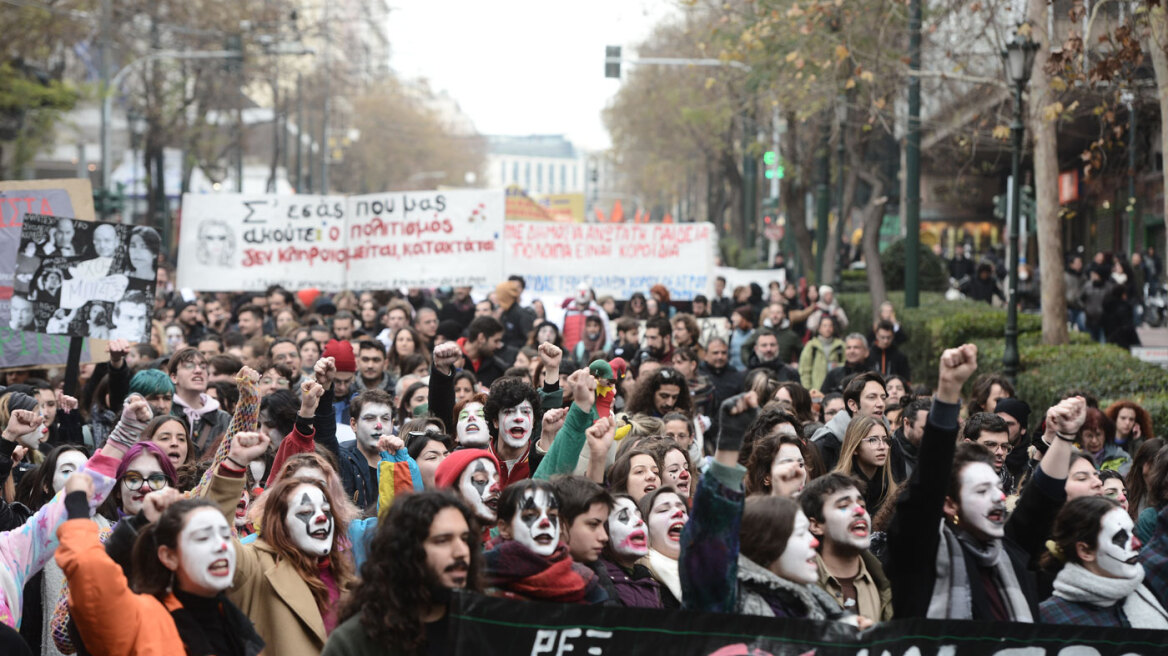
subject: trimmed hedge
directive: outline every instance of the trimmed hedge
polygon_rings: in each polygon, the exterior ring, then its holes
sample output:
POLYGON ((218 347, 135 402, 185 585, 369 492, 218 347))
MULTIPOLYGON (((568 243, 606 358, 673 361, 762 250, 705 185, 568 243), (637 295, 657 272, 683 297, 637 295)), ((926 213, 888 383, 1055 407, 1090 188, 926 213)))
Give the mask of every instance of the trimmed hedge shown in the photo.
MULTIPOLYGON (((919 274, 918 283, 920 291, 944 292, 948 287, 949 275, 946 263, 927 246, 919 244, 918 269, 919 274)), ((905 239, 900 239, 890 244, 881 254, 880 260, 887 290, 903 290, 905 285, 905 239)))
MULTIPOLYGON (((1135 358, 1127 351, 1112 345, 1095 344, 1083 333, 1071 332, 1071 345, 1053 346, 1041 344, 1041 316, 1019 314, 1020 371, 1017 380, 1017 394, 1032 406, 1032 428, 1040 422, 1046 410, 1068 391, 1078 389, 1087 390, 1097 397, 1102 408, 1117 400, 1128 399, 1141 404, 1151 415, 1157 436, 1168 434, 1168 371, 1135 358)), ((942 294, 922 293, 920 307, 909 311, 903 308, 903 293, 889 293, 899 319, 910 340, 900 348, 909 359, 914 381, 935 387, 939 356, 944 349, 967 342, 977 344, 979 351, 979 368, 974 377, 987 373, 1001 373, 1004 348, 1005 311, 974 301, 947 301, 942 294)), ((864 332, 873 323, 869 295, 843 294, 838 297, 850 320, 850 331, 864 332)))
MULTIPOLYGON (((927 292, 920 294, 920 306, 910 311, 904 309, 904 292, 890 292, 888 295, 896 310, 896 316, 909 337, 909 341, 901 346, 901 351, 907 356, 914 379, 926 381, 935 376, 941 352, 953 345, 985 339, 1004 338, 1005 310, 992 307, 985 303, 967 300, 949 301, 941 293, 927 292)), ((870 296, 866 294, 841 294, 838 298, 849 319, 849 332, 867 333, 873 329, 873 319, 870 296)), ((1041 319, 1038 315, 1020 314, 1018 320, 1020 336, 1041 331, 1041 319)))

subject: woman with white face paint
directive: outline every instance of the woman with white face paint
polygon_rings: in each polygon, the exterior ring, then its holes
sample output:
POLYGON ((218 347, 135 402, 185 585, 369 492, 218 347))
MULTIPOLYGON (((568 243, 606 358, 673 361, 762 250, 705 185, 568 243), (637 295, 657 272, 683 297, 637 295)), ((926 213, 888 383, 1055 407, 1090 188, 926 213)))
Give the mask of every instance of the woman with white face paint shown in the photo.
POLYGON ((1048 543, 1047 563, 1063 563, 1055 579, 1053 596, 1040 604, 1040 618, 1043 623, 1088 626, 1152 629, 1168 629, 1168 612, 1144 583, 1145 571, 1140 562, 1139 543, 1134 534, 1134 525, 1129 515, 1113 500, 1100 497, 1082 497, 1068 502, 1056 516, 1052 538, 1048 543))
POLYGON ((497 524, 501 540, 485 553, 487 594, 514 599, 594 604, 606 601, 607 597, 595 573, 587 567, 573 561, 566 546, 560 540, 559 500, 551 483, 541 480, 525 479, 508 486, 500 497, 497 524))
POLYGON ((638 562, 649 554, 649 541, 648 528, 634 500, 626 494, 617 494, 607 522, 607 529, 609 536, 600 564, 608 575, 617 594, 617 599, 624 607, 653 608, 663 608, 661 586, 646 567, 638 562))
POLYGON ((686 501, 671 485, 655 489, 641 498, 638 507, 648 526, 649 546, 648 554, 639 561, 661 585, 663 608, 680 608, 683 594, 678 564, 682 534, 689 517, 686 501))
MULTIPOLYGON (((71 491, 65 501, 70 517, 60 528, 61 544, 55 558, 72 583, 71 612, 79 633, 89 653, 115 655, 149 653, 220 654, 230 656, 258 653, 265 645, 246 616, 222 593, 231 585, 236 567, 236 550, 229 525, 216 506, 205 500, 181 500, 176 490, 152 497, 145 507, 151 522, 135 544, 134 591, 130 587, 121 567, 108 555, 98 538, 98 528, 86 511, 86 491, 71 491)), ((67 490, 76 485, 69 480, 67 490)))
MULTIPOLYGON (((336 613, 341 597, 355 579, 351 555, 338 548, 348 542, 347 527, 337 521, 333 512, 334 498, 326 485, 307 478, 287 477, 280 480, 264 492, 265 503, 258 539, 248 544, 236 544, 237 566, 228 595, 255 624, 270 653, 297 656, 318 655, 337 621, 336 613)), ((233 517, 236 504, 243 490, 245 464, 260 456, 268 446, 268 439, 260 433, 241 433, 236 435, 227 458, 217 469, 209 494, 229 522, 233 517)))
POLYGON ((456 430, 455 435, 459 447, 481 449, 487 448, 491 438, 490 432, 484 409, 487 396, 480 393, 472 396, 455 406, 454 411, 456 430))
POLYGON ((847 621, 855 625, 855 616, 842 610, 835 600, 817 585, 816 541, 806 517, 792 498, 774 495, 754 495, 744 499, 745 467, 737 463, 744 436, 759 414, 757 393, 751 392, 726 399, 720 409, 720 432, 714 459, 694 494, 694 513, 682 534, 680 570, 685 609, 764 616, 847 621))

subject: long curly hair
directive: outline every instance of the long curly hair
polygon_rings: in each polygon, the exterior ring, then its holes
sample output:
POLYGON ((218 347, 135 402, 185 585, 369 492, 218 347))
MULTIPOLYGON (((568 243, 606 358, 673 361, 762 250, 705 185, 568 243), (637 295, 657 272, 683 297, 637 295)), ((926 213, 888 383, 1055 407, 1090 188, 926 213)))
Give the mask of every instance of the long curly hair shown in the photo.
POLYGON ((643 384, 638 379, 632 398, 628 401, 627 411, 631 414, 647 414, 651 416, 658 414, 655 402, 655 394, 663 385, 676 385, 679 389, 679 396, 673 409, 691 415, 693 411, 692 400, 685 377, 671 367, 661 367, 643 384))
MULTIPOLYGON (((295 489, 302 485, 311 485, 321 490, 328 505, 334 509, 340 507, 329 487, 314 480, 292 477, 284 478, 265 491, 266 507, 262 519, 262 539, 276 551, 279 557, 288 561, 308 586, 318 607, 324 607, 328 602, 328 589, 320 577, 317 557, 306 554, 297 547, 289 534, 285 521, 295 489)), ((355 580, 353 563, 349 554, 340 553, 338 547, 348 544, 347 526, 333 510, 334 528, 333 543, 329 559, 329 569, 342 595, 355 580)))
MULTIPOLYGON (((313 480, 307 477, 297 476, 300 471, 312 468, 319 469, 324 475, 326 485, 333 501, 332 512, 337 523, 347 526, 362 516, 362 509, 358 508, 346 494, 335 464, 323 455, 315 452, 307 452, 293 455, 285 461, 279 472, 273 472, 269 475, 268 484, 269 489, 284 478, 293 478, 297 480, 313 480)), ((265 509, 270 496, 264 492, 254 499, 248 509, 248 519, 255 527, 261 527, 265 509)))
MULTIPOLYGON (((1138 404, 1129 400, 1121 400, 1113 403, 1104 410, 1104 414, 1114 423, 1116 424, 1120 410, 1129 409, 1133 411, 1135 415, 1136 422, 1140 429, 1141 437, 1146 440, 1151 439, 1155 436, 1152 424, 1152 420, 1148 411, 1138 404)), ((1133 457, 1137 454, 1133 453, 1131 454, 1133 457)))
POLYGON ((365 632, 375 643, 394 646, 404 653, 425 653, 426 643, 421 614, 436 603, 443 603, 437 575, 429 569, 424 545, 436 516, 444 509, 453 508, 461 513, 469 528, 469 558, 466 589, 476 591, 482 590, 482 553, 479 528, 473 515, 463 501, 449 491, 435 490, 399 497, 381 522, 368 547, 368 556, 361 569, 361 578, 341 611, 340 622, 357 615, 365 632))

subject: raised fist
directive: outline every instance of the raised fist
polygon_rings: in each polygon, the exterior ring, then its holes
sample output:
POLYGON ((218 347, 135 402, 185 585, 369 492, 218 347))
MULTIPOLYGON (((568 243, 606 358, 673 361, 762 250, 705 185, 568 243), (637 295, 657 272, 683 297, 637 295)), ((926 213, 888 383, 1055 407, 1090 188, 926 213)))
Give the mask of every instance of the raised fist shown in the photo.
POLYGON ((444 374, 448 375, 452 372, 452 368, 457 361, 462 357, 462 351, 456 342, 446 342, 435 347, 433 354, 434 367, 444 374))

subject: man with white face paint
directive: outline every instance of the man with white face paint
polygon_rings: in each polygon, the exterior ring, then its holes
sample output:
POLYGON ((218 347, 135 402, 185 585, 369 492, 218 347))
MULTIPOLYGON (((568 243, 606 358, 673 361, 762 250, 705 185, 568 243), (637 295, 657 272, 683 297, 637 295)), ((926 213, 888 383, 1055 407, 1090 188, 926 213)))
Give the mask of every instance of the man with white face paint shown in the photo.
POLYGON ((489 593, 510 598, 575 603, 602 603, 608 599, 595 573, 587 567, 573 561, 566 546, 560 542, 559 500, 551 483, 539 480, 525 479, 505 488, 500 498, 497 526, 501 540, 485 553, 485 560, 489 593))
POLYGON ((341 445, 339 455, 342 483, 347 494, 353 498, 358 507, 364 507, 375 502, 378 497, 378 464, 381 459, 378 443, 382 436, 393 435, 393 399, 382 389, 370 389, 359 394, 350 402, 350 425, 356 436, 355 440, 341 445))
POLYGON ((1070 445, 1087 412, 1084 400, 1078 397, 1065 400, 1047 412, 1047 424, 1053 445, 1008 518, 1004 495, 991 452, 977 443, 956 444, 962 387, 977 368, 977 347, 969 344, 943 352, 940 359, 939 381, 920 446, 917 475, 913 477, 888 530, 889 561, 886 570, 891 581, 897 618, 962 619, 1032 623, 1038 617, 1036 582, 1029 563, 1041 553, 1055 514, 1066 495, 1058 487, 1064 484, 1070 464, 1070 445), (922 568, 921 563, 936 563, 935 567, 922 568))
POLYGON ((862 616, 878 622, 892 619, 892 603, 891 586, 878 559, 868 551, 871 540, 871 518, 855 479, 840 473, 832 472, 810 482, 799 497, 800 504, 809 521, 810 531, 820 542, 819 553, 816 560, 818 568, 818 585, 835 598, 842 608, 853 610, 862 616))
POLYGON ((538 393, 526 382, 518 378, 503 377, 497 380, 491 386, 484 409, 485 416, 489 422, 492 438, 490 450, 500 462, 500 487, 505 488, 512 482, 528 478, 538 467, 539 462, 531 463, 533 453, 532 444, 538 437, 537 429, 542 421, 541 403, 538 393))
POLYGON ((1055 561, 1064 563, 1053 583, 1053 596, 1040 605, 1041 621, 1049 624, 1150 629, 1168 629, 1168 612, 1155 594, 1163 594, 1158 562, 1163 563, 1163 545, 1149 544, 1141 555, 1151 570, 1146 574, 1131 518, 1114 500, 1098 497, 1081 497, 1069 501, 1058 514, 1048 548, 1055 561))
POLYGON ((458 449, 445 458, 438 466, 435 472, 435 485, 440 489, 451 489, 464 500, 479 522, 485 538, 489 537, 489 531, 496 523, 500 491, 498 462, 490 452, 484 449, 458 449))

